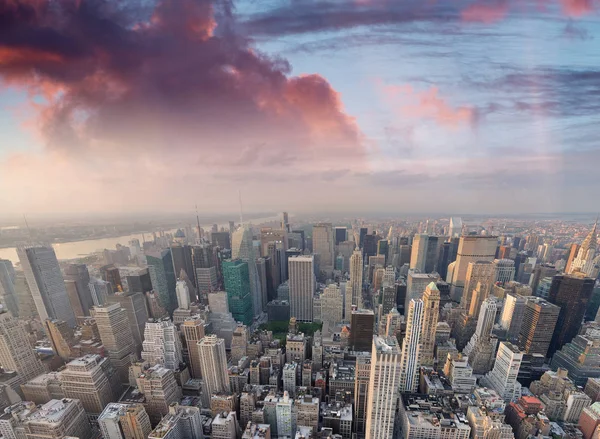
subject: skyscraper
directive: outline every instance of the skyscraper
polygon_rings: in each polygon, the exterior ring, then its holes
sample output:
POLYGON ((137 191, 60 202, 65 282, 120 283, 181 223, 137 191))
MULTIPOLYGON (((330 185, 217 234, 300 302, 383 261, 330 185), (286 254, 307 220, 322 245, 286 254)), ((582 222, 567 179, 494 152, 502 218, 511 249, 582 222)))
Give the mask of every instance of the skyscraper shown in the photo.
POLYGON ((14 268, 11 261, 2 259, 0 259, 0 301, 11 314, 15 317, 19 316, 18 300, 15 287, 16 276, 14 268))
POLYGON ((64 277, 65 281, 73 281, 74 283, 75 291, 83 316, 89 316, 91 307, 95 305, 94 304, 89 286, 90 278, 86 264, 69 264, 64 271, 64 277))
POLYGON ((357 355, 356 359, 354 396, 355 400, 354 409, 354 416, 356 423, 356 432, 359 434, 364 434, 366 423, 366 417, 368 409, 368 401, 371 364, 371 351, 367 354, 361 355, 357 355))
POLYGON ((248 264, 248 272, 249 284, 251 293, 253 310, 253 315, 258 316, 263 312, 262 305, 262 291, 256 261, 257 256, 254 251, 252 235, 252 231, 248 225, 242 225, 233 233, 232 240, 232 259, 240 259, 248 264))
POLYGON ((146 439, 152 430, 150 420, 147 413, 142 404, 133 404, 109 403, 104 409, 98 418, 98 422, 102 435, 103 439, 146 439))
POLYGON ((313 320, 313 297, 316 287, 316 283, 314 269, 314 255, 307 256, 297 256, 289 258, 288 264, 289 278, 290 314, 299 321, 310 322, 313 320))
POLYGON ((143 348, 141 355, 142 359, 149 362, 152 365, 159 364, 171 370, 177 370, 183 361, 182 352, 182 347, 179 334, 174 324, 168 317, 157 321, 148 321, 145 326, 143 348))
POLYGON ((506 402, 510 402, 515 399, 521 396, 521 386, 517 379, 519 370, 523 356, 518 347, 508 342, 501 342, 496 357, 493 369, 482 380, 482 384, 495 390, 506 402))
POLYGON ((469 315, 476 318, 482 303, 487 297, 494 281, 495 273, 495 266, 489 261, 477 261, 468 263, 464 288, 461 300, 461 305, 469 315), (480 284, 480 289, 476 291, 478 284, 480 284))
POLYGON ((158 252, 147 252, 146 257, 149 271, 153 288, 158 294, 161 304, 168 312, 172 312, 177 306, 175 290, 176 284, 176 278, 173 266, 173 262, 170 249, 166 249, 158 252))
POLYGON ((577 256, 579 252, 579 250, 581 246, 577 243, 573 243, 569 248, 569 251, 565 268, 565 273, 570 273, 571 271, 571 267, 574 260, 577 256))
POLYGON ((136 378, 136 383, 139 390, 146 397, 145 406, 146 410, 151 421, 154 424, 158 423, 169 411, 171 404, 179 402, 182 396, 181 388, 178 385, 172 370, 165 368, 160 365, 155 365, 143 371, 136 378))
POLYGON ((365 429, 366 439, 380 439, 393 437, 394 423, 399 393, 399 384, 398 379, 400 372, 400 351, 396 337, 380 337, 376 336, 373 340, 367 402, 366 425, 365 429))
POLYGON ((345 227, 335 227, 335 244, 336 246, 342 242, 346 241, 347 237, 347 228, 345 227))
POLYGON ((423 306, 424 308, 423 300, 419 299, 412 299, 409 304, 407 319, 406 334, 403 341, 400 364, 399 387, 401 392, 415 392, 419 384, 419 371, 421 364, 421 357, 422 353, 421 338, 424 314, 423 306))
POLYGON ((572 275, 558 275, 554 276, 550 289, 548 301, 560 307, 560 311, 558 319, 549 350, 548 355, 551 356, 564 345, 572 340, 578 334, 595 283, 594 279, 588 278, 582 273, 575 273, 572 275))
POLYGON ((528 297, 524 309, 522 324, 519 332, 518 341, 519 348, 527 355, 539 354, 545 357, 548 351, 558 318, 560 311, 559 307, 539 297, 528 297))
POLYGON ((493 236, 480 236, 470 235, 466 236, 462 235, 460 239, 458 247, 457 256, 450 281, 451 287, 451 295, 454 300, 460 300, 462 296, 465 284, 468 266, 470 262, 485 261, 491 262, 495 259, 495 255, 497 244, 497 237, 493 236))
POLYGON ((597 224, 598 220, 596 220, 595 224, 581 245, 576 256, 571 264, 569 274, 580 271, 587 276, 596 278, 598 274, 598 269, 595 262, 597 243, 597 224))
POLYGON ((5 311, 0 312, 0 363, 4 370, 11 370, 17 372, 20 385, 45 372, 45 368, 32 349, 26 332, 20 321, 15 318, 5 311))
POLYGON ((350 337, 349 342, 350 348, 356 351, 368 351, 372 346, 375 318, 374 314, 372 310, 359 309, 351 312, 350 337))
POLYGON ((53 247, 18 247, 17 252, 41 322, 50 318, 66 321, 72 328, 76 325, 75 316, 70 304, 63 277, 53 247))
POLYGON ((332 273, 334 266, 334 239, 332 225, 331 223, 320 223, 314 225, 312 233, 313 253, 320 255, 320 268, 327 273, 332 273))
POLYGON ((126 311, 118 304, 112 304, 104 307, 93 307, 92 313, 97 325, 101 340, 113 365, 117 370, 122 383, 127 383, 129 380, 129 368, 134 347, 134 341, 126 311))
POLYGON ((506 332, 507 341, 516 342, 519 336, 523 322, 527 297, 511 293, 506 295, 501 317, 500 320, 500 325, 506 332))
POLYGON ((428 366, 432 366, 434 361, 434 352, 436 329, 439 315, 440 293, 435 283, 431 282, 426 288, 423 297, 423 321, 421 329, 420 341, 421 345, 421 365, 428 366))
POLYGON ((350 259, 350 279, 346 286, 347 292, 347 297, 350 296, 352 301, 352 305, 353 305, 361 309, 362 305, 363 273, 363 260, 362 253, 359 249, 355 249, 350 259))
POLYGON ((492 336, 492 331, 497 311, 496 299, 492 298, 487 298, 481 305, 476 328, 463 352, 469 358, 469 365, 473 368, 473 372, 480 375, 489 372, 492 365, 497 344, 497 338, 492 336))
POLYGON ((424 234, 416 234, 413 239, 411 256, 410 259, 410 269, 417 269, 423 272, 425 267, 426 253, 427 249, 428 235, 424 234))
POLYGON ((204 389, 208 397, 216 393, 226 392, 230 392, 230 386, 227 365, 227 359, 225 349, 225 341, 213 335, 208 335, 198 342, 198 347, 201 369, 204 382, 204 389))
POLYGON ((228 297, 229 309, 236 320, 241 322, 247 325, 251 325, 253 320, 253 303, 248 270, 248 263, 239 259, 233 260, 223 261, 222 265, 225 288, 228 297))
POLYGON ((140 292, 126 292, 107 296, 107 304, 119 303, 123 309, 125 309, 128 321, 130 326, 134 341, 134 348, 137 355, 141 352, 145 326, 149 316, 144 295, 140 292))
POLYGON ((78 399, 82 402, 84 409, 88 414, 100 414, 105 406, 112 401, 116 400, 120 395, 121 387, 121 383, 114 368, 108 359, 97 355, 87 355, 67 363, 66 367, 61 373, 61 379, 62 387, 65 397, 70 398, 78 399))
POLYGON ((198 343, 205 335, 205 321, 198 315, 196 315, 186 319, 180 327, 180 329, 185 338, 188 351, 190 370, 191 377, 198 379, 202 377, 200 357, 198 343))
POLYGON ((171 246, 172 264, 174 269, 174 273, 177 279, 179 279, 182 269, 185 272, 195 289, 197 287, 196 282, 194 266, 192 259, 192 246, 179 244, 171 246))

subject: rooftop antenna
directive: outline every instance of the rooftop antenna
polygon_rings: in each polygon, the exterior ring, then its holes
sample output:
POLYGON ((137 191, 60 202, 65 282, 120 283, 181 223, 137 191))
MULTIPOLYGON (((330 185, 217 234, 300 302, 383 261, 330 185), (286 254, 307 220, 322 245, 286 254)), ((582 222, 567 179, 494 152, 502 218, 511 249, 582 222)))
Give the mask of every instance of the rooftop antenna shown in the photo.
POLYGON ((243 219, 243 209, 242 202, 241 189, 238 189, 239 200, 240 208, 240 222, 243 227, 244 222, 243 219))
POLYGON ((31 231, 27 221, 26 216, 24 213, 23 216, 24 220, 28 233, 30 241, 32 238, 31 231))
POLYGON ((200 229, 201 229, 199 221, 198 209, 197 204, 195 206, 197 222, 197 227, 198 237, 200 240, 200 229))

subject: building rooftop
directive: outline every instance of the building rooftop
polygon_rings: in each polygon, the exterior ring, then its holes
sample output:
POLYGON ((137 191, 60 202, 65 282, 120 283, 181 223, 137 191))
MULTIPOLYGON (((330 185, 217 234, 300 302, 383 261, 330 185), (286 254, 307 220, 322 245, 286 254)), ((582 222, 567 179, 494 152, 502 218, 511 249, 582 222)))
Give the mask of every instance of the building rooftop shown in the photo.
POLYGON ((60 400, 54 399, 43 405, 36 411, 32 412, 27 418, 27 422, 46 423, 60 423, 64 417, 68 408, 76 403, 74 399, 64 398, 60 400))
POLYGON ((471 431, 464 414, 452 409, 443 398, 429 395, 403 394, 402 401, 406 415, 405 420, 412 428, 423 428, 427 429, 434 428, 453 428, 471 431))
POLYGON ((384 353, 395 353, 399 354, 400 350, 397 339, 394 337, 385 337, 375 336, 374 339, 375 346, 377 351, 384 353))
POLYGON ((329 404, 325 403, 321 404, 321 413, 323 417, 333 418, 351 422, 353 418, 352 405, 337 401, 329 404))

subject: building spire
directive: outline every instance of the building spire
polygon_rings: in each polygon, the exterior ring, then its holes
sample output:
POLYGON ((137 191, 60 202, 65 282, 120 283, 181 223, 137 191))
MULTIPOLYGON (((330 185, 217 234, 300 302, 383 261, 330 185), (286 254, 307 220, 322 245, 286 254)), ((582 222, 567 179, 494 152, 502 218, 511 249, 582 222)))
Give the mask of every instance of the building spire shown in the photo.
POLYGON ((581 246, 581 250, 582 248, 586 253, 590 248, 594 250, 597 246, 597 231, 598 217, 597 217, 593 227, 583 242, 581 246))

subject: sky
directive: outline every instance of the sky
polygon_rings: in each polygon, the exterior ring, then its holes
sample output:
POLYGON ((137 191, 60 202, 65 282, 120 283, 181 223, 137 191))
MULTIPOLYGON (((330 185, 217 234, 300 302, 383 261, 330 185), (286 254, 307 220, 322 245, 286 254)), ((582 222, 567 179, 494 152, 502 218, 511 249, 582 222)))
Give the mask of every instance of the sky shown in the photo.
POLYGON ((203 212, 238 212, 241 192, 245 211, 451 213, 597 212, 598 208, 600 149, 600 2, 594 0, 240 0, 233 2, 225 0, 0 0, 0 216, 53 215, 192 211, 196 203, 203 212))

